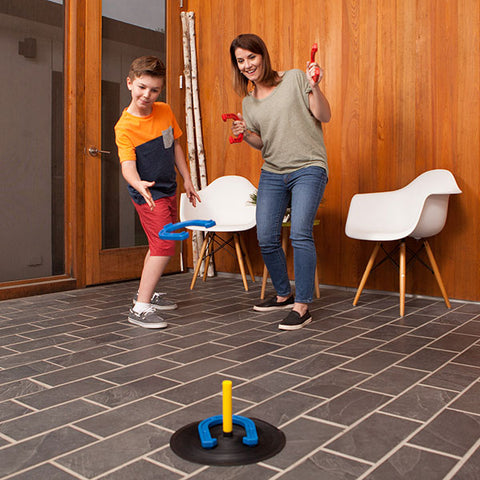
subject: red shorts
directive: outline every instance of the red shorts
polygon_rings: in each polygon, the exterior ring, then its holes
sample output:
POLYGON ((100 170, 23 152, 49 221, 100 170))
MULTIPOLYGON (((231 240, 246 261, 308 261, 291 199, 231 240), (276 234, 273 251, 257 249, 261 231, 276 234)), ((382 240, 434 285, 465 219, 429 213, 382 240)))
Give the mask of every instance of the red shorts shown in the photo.
POLYGON ((139 205, 133 202, 140 219, 143 228, 147 236, 151 256, 173 256, 175 253, 175 241, 171 240, 163 240, 159 238, 159 231, 167 224, 177 222, 177 206, 176 195, 169 197, 165 197, 155 200, 155 207, 152 212, 147 203, 139 205))

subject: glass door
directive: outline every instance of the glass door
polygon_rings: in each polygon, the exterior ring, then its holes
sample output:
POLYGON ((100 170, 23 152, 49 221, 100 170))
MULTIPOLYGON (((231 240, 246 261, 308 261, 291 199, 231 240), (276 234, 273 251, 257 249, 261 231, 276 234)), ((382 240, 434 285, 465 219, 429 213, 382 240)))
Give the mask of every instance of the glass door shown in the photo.
MULTIPOLYGON (((166 0, 95 0, 87 3, 86 21, 87 29, 85 59, 85 97, 86 119, 85 145, 86 251, 86 284, 94 284, 133 278, 140 275, 147 246, 147 242, 122 176, 114 136, 114 125, 130 101, 130 93, 126 86, 126 79, 131 61, 140 55, 156 55, 166 63, 166 0)), ((180 255, 176 254, 168 266, 168 272, 180 271, 180 255)), ((165 92, 159 100, 165 101, 165 92)), ((167 64, 167 83, 169 78, 167 64)))
POLYGON ((64 6, 62 0, 37 0, 33 2, 20 2, 16 0, 1 0, 0 5, 0 49, 2 61, 0 72, 2 114, 0 120, 1 143, 0 153, 1 177, 0 200, 0 223, 2 227, 0 238, 0 284, 11 285, 25 283, 38 284, 48 278, 62 276, 65 272, 64 227, 64 155, 63 146, 64 104, 63 97, 64 75, 64 6))

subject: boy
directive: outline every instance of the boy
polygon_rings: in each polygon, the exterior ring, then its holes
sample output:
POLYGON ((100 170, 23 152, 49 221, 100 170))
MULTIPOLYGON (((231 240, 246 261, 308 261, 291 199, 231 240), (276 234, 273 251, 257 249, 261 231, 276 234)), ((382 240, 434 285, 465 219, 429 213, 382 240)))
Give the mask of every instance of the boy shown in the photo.
POLYGON ((157 236, 163 225, 177 222, 176 185, 175 165, 183 178, 185 191, 191 203, 195 206, 200 199, 193 186, 181 146, 177 140, 182 134, 171 108, 166 103, 156 102, 165 85, 166 70, 162 61, 152 56, 142 56, 132 62, 126 82, 132 98, 131 103, 123 112, 115 127, 116 142, 123 175, 128 184, 128 189, 144 230, 148 238, 149 248, 145 258, 138 292, 128 316, 128 322, 147 328, 167 328, 166 321, 156 314, 156 310, 171 310, 177 307, 174 303, 154 291, 157 284, 170 258, 175 253, 175 242, 162 240, 157 236))

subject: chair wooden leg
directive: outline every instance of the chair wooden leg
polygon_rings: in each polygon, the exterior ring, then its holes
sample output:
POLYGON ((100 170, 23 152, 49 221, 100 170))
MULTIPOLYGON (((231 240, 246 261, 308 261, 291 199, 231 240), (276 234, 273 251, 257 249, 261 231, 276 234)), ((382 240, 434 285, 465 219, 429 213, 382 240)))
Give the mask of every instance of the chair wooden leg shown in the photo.
POLYGON ((356 306, 358 302, 361 293, 365 285, 371 270, 374 264, 375 259, 378 253, 380 246, 380 242, 377 242, 370 257, 363 275, 356 293, 353 303, 354 306, 356 306))
POLYGON ((240 244, 244 255, 248 270, 252 280, 252 282, 255 282, 255 277, 253 272, 253 268, 248 254, 244 240, 242 234, 239 234, 240 244))
POLYGON ((267 284, 268 274, 268 270, 266 266, 264 265, 262 281, 261 296, 259 297, 263 300, 265 298, 266 282, 267 284))
POLYGON ((400 244, 400 261, 399 266, 400 300, 400 316, 404 317, 405 305, 405 295, 406 273, 406 245, 404 240, 400 244))
POLYGON ((451 306, 448 298, 440 273, 432 251, 427 240, 424 240, 424 245, 431 265, 434 272, 435 277, 439 286, 446 305, 450 310, 451 306))
MULTIPOLYGON (((205 259, 204 270, 203 279, 202 277, 203 282, 206 282, 211 256, 213 249, 213 238, 212 238, 211 239, 208 244, 205 254, 205 259)), ((215 235, 213 232, 212 236, 213 237, 215 235)))
POLYGON ((318 268, 316 265, 315 272, 315 291, 317 299, 321 298, 320 297, 319 281, 318 272, 318 268))
POLYGON ((243 261, 241 248, 239 238, 239 233, 235 233, 233 234, 235 246, 238 262, 239 264, 245 291, 248 291, 248 285, 243 261))
POLYGON ((209 233, 207 232, 206 231, 204 240, 202 244, 201 250, 199 254, 198 260, 195 268, 192 280, 190 287, 191 290, 193 290, 201 265, 203 258, 207 245, 209 237, 209 233))

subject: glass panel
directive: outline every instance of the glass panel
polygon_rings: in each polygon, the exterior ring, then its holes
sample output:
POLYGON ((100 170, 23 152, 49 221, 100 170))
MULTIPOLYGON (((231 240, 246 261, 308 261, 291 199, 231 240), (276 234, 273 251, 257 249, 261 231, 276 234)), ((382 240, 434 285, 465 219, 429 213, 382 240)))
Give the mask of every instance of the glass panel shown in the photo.
POLYGON ((2 60, 0 75, 2 113, 0 117, 1 147, 0 234, 0 282, 45 277, 64 273, 64 171, 63 116, 64 8, 62 0, 1 0, 0 5, 0 48, 2 60))
MULTIPOLYGON (((114 136, 114 126, 124 108, 130 103, 130 93, 126 86, 126 78, 133 58, 144 55, 154 55, 165 61, 166 56, 165 39, 165 0, 103 0, 102 7, 102 149, 112 153, 102 155, 102 249, 146 245, 147 241, 140 224, 126 187, 126 183, 122 176, 114 136)), ((164 97, 159 99, 164 101, 164 97)))

